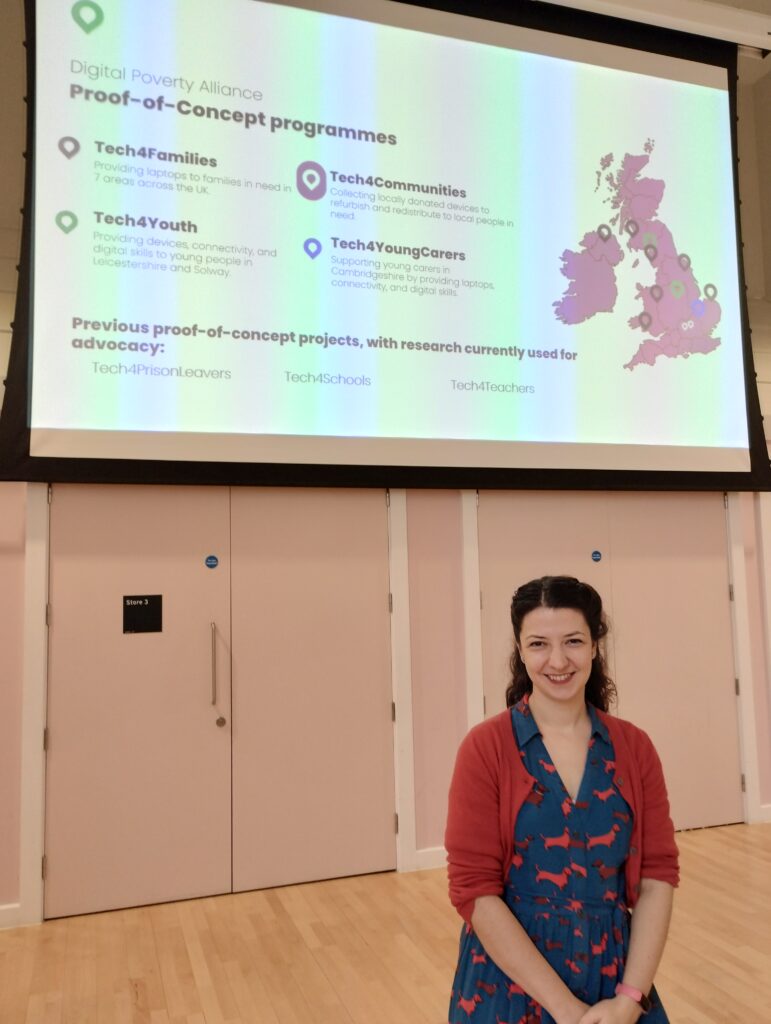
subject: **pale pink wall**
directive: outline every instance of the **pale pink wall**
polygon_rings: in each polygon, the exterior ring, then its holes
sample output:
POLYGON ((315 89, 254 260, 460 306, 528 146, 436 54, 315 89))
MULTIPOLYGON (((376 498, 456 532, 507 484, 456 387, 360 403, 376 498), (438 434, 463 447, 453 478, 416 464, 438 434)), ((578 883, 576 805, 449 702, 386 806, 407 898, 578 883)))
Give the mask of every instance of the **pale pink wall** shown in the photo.
POLYGON ((26 483, 0 483, 0 905, 17 903, 19 899, 19 838, 21 763, 21 714, 23 647, 24 557, 26 499, 26 483))
POLYGON ((466 731, 465 658, 463 603, 461 494, 457 491, 408 490, 407 495, 407 525, 409 568, 410 619, 415 790, 416 844, 419 850, 443 845, 449 783, 458 746, 466 731))
MULTIPOLYGON (((410 491, 407 497, 411 619, 417 837, 419 849, 442 845, 447 787, 457 747, 466 730, 463 617, 461 504, 459 491, 410 491)), ((19 811, 23 611, 24 527, 27 488, 25 484, 0 483, 0 905, 19 901, 19 811)), ((742 521, 750 608, 759 777, 762 803, 771 803, 771 687, 765 653, 766 618, 761 585, 762 563, 759 557, 757 499, 752 495, 742 496, 742 521)))
POLYGON ((741 521, 747 583, 750 624, 752 669, 755 685, 754 692, 755 720, 760 798, 762 804, 771 804, 771 702, 769 688, 769 677, 766 657, 765 640, 768 618, 764 604, 762 579, 763 563, 759 541, 760 533, 760 521, 756 495, 745 493, 740 496, 741 502, 741 521))

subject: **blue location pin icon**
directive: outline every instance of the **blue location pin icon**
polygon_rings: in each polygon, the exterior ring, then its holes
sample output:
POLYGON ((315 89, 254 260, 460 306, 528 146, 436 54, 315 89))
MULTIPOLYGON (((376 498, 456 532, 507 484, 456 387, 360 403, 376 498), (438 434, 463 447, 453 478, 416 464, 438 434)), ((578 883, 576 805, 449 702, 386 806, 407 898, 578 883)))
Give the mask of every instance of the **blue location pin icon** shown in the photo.
POLYGON ((313 260, 322 252, 322 245, 318 239, 310 237, 304 241, 303 248, 307 255, 313 260))

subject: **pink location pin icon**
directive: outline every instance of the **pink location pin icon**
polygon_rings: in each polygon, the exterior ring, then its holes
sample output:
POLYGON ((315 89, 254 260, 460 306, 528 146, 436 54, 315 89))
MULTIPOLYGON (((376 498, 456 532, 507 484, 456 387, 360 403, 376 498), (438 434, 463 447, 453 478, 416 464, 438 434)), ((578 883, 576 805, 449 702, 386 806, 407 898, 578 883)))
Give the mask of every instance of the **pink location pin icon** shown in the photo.
POLYGON ((58 147, 61 153, 68 159, 70 159, 76 155, 80 150, 80 143, 76 138, 69 136, 65 136, 60 139, 58 143, 58 147))
POLYGON ((299 193, 305 198, 311 200, 320 200, 326 193, 327 185, 326 172, 320 164, 314 161, 306 161, 297 166, 296 177, 296 186, 299 193))
POLYGON ((648 331, 652 323, 652 318, 650 314, 646 312, 641 312, 638 317, 638 321, 640 326, 644 331, 648 331))

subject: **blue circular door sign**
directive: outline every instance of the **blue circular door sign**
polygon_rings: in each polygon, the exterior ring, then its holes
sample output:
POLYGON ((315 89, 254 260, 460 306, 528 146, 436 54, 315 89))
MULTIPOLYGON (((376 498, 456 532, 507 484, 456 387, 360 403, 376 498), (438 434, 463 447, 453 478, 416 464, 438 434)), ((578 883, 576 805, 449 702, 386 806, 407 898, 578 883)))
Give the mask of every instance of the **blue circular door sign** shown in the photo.
POLYGON ((213 569, 217 567, 219 563, 218 557, 214 555, 210 555, 205 558, 205 563, 208 568, 213 569))
POLYGON ((598 562, 602 559, 602 554, 599 550, 595 550, 591 552, 591 557, 594 562, 598 562))

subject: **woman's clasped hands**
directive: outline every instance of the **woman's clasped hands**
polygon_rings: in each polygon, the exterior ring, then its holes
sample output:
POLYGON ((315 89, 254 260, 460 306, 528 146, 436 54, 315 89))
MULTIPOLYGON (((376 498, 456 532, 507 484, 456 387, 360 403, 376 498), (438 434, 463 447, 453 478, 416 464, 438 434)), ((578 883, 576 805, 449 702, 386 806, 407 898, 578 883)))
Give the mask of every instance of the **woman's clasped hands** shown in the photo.
POLYGON ((612 999, 603 1000, 590 1007, 583 1003, 578 1003, 572 1016, 559 1023, 561 1024, 634 1024, 642 1016, 642 1010, 634 1001, 620 994, 612 999))

